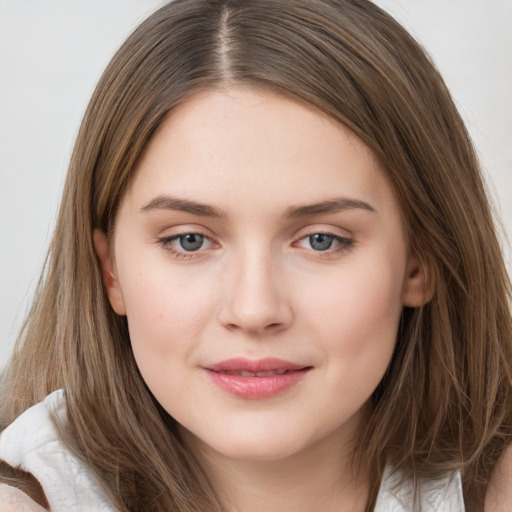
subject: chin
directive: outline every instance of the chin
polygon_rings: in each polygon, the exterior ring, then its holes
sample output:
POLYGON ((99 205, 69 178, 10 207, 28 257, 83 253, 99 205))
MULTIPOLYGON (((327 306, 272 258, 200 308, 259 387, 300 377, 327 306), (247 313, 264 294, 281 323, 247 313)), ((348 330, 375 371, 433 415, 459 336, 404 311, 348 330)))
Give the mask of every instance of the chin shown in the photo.
POLYGON ((307 449, 310 443, 308 442, 309 436, 304 436, 296 435, 288 428, 284 431, 280 431, 275 428, 270 429, 246 431, 241 436, 241 432, 227 431, 221 436, 215 438, 211 434, 198 441, 207 449, 211 449, 224 457, 236 460, 257 461, 273 461, 282 460, 297 454, 307 449))
POLYGON ((283 460, 296 454, 303 450, 303 446, 284 445, 276 443, 262 444, 234 443, 228 447, 218 447, 217 451, 225 457, 236 460, 268 462, 283 460))

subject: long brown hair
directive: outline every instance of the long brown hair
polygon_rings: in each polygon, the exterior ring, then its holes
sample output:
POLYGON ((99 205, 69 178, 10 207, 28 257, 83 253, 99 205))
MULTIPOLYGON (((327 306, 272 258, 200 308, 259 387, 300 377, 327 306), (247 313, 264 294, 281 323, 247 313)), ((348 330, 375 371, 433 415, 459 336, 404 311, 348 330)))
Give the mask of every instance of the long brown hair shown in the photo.
POLYGON ((112 60, 99 83, 84 118, 71 161, 56 229, 38 291, 4 378, 0 420, 5 427, 23 411, 57 388, 66 389, 69 424, 61 432, 71 448, 97 473, 120 510, 215 512, 224 508, 180 436, 175 423, 151 395, 138 371, 131 350, 126 321, 113 312, 103 290, 101 270, 91 241, 94 227, 112 234, 119 202, 134 172, 139 157, 166 114, 197 91, 245 83, 276 92, 318 108, 351 129, 372 149, 391 181, 400 205, 411 247, 426 266, 434 298, 422 308, 404 309, 392 363, 374 394, 372 413, 360 436, 354 461, 374 478, 367 510, 373 510, 381 471, 387 461, 412 479, 434 478, 449 470, 461 470, 467 511, 481 511, 491 470, 511 437, 512 425, 512 325, 509 302, 510 286, 475 153, 461 119, 442 80, 423 50, 395 20, 367 0, 175 0, 157 11, 130 36, 112 60))

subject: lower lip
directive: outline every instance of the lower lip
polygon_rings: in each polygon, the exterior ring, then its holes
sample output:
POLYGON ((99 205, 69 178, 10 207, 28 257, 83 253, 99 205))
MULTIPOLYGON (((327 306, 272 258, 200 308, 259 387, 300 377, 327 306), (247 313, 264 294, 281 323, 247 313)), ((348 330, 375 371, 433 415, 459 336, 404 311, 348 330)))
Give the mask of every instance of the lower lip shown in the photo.
POLYGON ((246 399, 261 399, 271 397, 281 393, 299 383, 311 368, 303 368, 303 369, 291 371, 284 374, 264 377, 245 377, 208 370, 207 371, 214 383, 222 389, 235 396, 246 399))

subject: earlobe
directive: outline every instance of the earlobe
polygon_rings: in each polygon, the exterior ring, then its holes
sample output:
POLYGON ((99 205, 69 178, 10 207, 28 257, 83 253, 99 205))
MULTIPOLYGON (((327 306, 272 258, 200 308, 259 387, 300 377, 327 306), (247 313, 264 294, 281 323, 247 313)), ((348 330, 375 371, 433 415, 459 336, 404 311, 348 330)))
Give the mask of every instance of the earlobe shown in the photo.
POLYGON ((96 253, 100 261, 102 272, 102 280, 111 305, 115 312, 119 315, 126 315, 126 310, 122 293, 119 283, 115 274, 114 264, 108 239, 105 233, 99 229, 95 229, 93 233, 93 241, 96 253))
POLYGON ((408 260, 402 296, 402 302, 404 306, 414 308, 422 306, 431 300, 434 292, 434 285, 428 273, 426 264, 418 258, 415 254, 411 254, 408 260))

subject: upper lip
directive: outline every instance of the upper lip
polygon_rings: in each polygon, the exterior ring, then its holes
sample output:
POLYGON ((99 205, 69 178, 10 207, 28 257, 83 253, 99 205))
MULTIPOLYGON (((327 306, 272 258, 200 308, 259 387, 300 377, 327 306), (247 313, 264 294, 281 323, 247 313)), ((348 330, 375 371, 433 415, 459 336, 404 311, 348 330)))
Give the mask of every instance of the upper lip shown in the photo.
POLYGON ((233 358, 210 365, 205 366, 206 369, 218 372, 237 371, 244 371, 253 373, 275 371, 289 371, 305 369, 311 367, 307 365, 296 364, 282 359, 274 358, 266 358, 257 360, 253 360, 242 358, 233 358))

